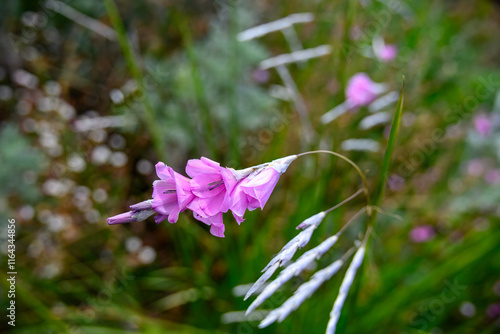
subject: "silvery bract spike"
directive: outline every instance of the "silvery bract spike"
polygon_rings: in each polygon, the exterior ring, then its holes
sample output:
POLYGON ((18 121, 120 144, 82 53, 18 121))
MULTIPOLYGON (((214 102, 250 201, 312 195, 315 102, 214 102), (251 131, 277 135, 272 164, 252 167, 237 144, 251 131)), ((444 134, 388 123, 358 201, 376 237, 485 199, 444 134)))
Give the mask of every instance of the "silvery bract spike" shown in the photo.
POLYGON ((279 262, 276 262, 275 264, 270 267, 269 268, 254 284, 248 291, 243 299, 246 300, 265 283, 273 274, 279 266, 279 262))
POLYGON ((266 59, 262 61, 259 65, 260 68, 265 70, 270 68, 282 66, 287 64, 292 63, 302 62, 307 60, 324 56, 329 54, 333 51, 330 45, 322 45, 312 48, 295 51, 291 53, 278 55, 278 56, 266 59))
POLYGON ((258 327, 260 328, 264 328, 275 322, 278 318, 279 317, 278 313, 273 313, 274 311, 267 315, 267 316, 259 325, 258 327))
POLYGON ((321 212, 305 220, 300 224, 297 227, 297 229, 304 229, 309 226, 313 225, 315 226, 319 225, 324 218, 326 214, 325 212, 321 212))
POLYGON ((298 23, 306 23, 314 21, 314 14, 310 13, 295 13, 285 17, 277 20, 253 27, 239 33, 237 37, 239 41, 245 41, 249 40, 266 35, 266 34, 288 28, 298 23))
POLYGON ((308 282, 301 285, 294 294, 293 296, 288 299, 278 308, 274 310, 263 320, 259 326, 259 328, 264 328, 277 320, 280 322, 284 320, 289 314, 295 310, 308 298, 326 281, 330 279, 340 269, 344 262, 342 260, 338 260, 327 267, 315 273, 308 282))
POLYGON ((297 242, 297 243, 290 247, 284 251, 280 253, 280 260, 279 262, 281 267, 282 267, 290 261, 293 257, 296 252, 299 248, 299 242, 297 242))
POLYGON ((330 123, 345 113, 351 108, 350 104, 346 101, 345 101, 329 111, 322 116, 320 120, 324 124, 330 123))
POLYGON ((377 112, 362 119, 359 125, 360 129, 366 130, 374 127, 380 125, 388 123, 391 119, 392 115, 386 112, 377 112))
POLYGON ((359 248, 354 257, 348 269, 340 287, 338 295, 334 303, 333 308, 330 314, 330 319, 327 326, 326 334, 334 334, 335 332, 337 323, 339 319, 342 308, 357 271, 361 264, 362 264, 365 252, 365 247, 364 245, 359 248))
POLYGON ((315 248, 317 254, 317 259, 318 259, 330 249, 337 241, 339 237, 337 236, 339 235, 335 235, 330 237, 324 241, 319 245, 315 248))
POLYGON ((372 102, 368 107, 369 111, 373 113, 378 111, 398 101, 399 97, 399 92, 392 91, 380 97, 372 102))
POLYGON ((364 151, 379 152, 380 148, 380 144, 377 142, 373 140, 369 139, 348 139, 341 143, 341 146, 342 150, 349 151, 364 151))
POLYGON ((304 229, 304 230, 287 243, 280 251, 266 266, 261 272, 264 272, 271 266, 276 262, 281 261, 281 266, 283 266, 292 258, 295 253, 297 249, 296 245, 299 244, 299 248, 303 247, 308 243, 315 228, 317 228, 324 218, 326 214, 325 212, 321 212, 305 220, 297 226, 297 229, 304 229), (305 229, 311 225, 312 229, 306 232, 305 229), (288 260, 284 261, 284 258, 288 258, 288 260))
POLYGON ((312 263, 316 259, 320 257, 329 249, 333 246, 338 238, 338 236, 332 236, 316 247, 306 252, 295 262, 291 264, 282 271, 276 279, 267 286, 249 307, 246 314, 249 314, 259 306, 279 288, 293 277, 298 275, 312 263))

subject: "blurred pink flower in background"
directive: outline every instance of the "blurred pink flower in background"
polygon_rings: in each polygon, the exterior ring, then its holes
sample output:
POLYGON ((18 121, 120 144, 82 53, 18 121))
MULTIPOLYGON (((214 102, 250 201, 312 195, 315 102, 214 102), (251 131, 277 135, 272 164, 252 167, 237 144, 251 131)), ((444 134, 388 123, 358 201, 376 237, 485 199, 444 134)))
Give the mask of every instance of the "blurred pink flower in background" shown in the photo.
POLYGON ((485 137, 489 136, 492 131, 492 123, 491 118, 484 114, 478 114, 474 119, 474 125, 477 132, 481 135, 485 137))
POLYGON ((471 160, 467 162, 466 171, 468 175, 473 177, 477 177, 483 174, 485 170, 485 165, 481 158, 477 158, 471 160))
POLYGON ((405 180, 402 176, 395 174, 393 174, 389 177, 388 182, 388 187, 393 191, 399 191, 403 189, 405 184, 405 180))
POLYGON ((495 303, 489 305, 486 311, 486 315, 490 318, 495 318, 499 316, 500 316, 500 303, 495 303))
POLYGON ((489 183, 490 184, 499 184, 500 182, 500 169, 491 169, 487 171, 484 177, 485 182, 489 183))
POLYGON ((376 99, 378 95, 386 91, 386 85, 377 83, 371 80, 367 74, 363 73, 357 73, 350 79, 347 85, 346 92, 346 98, 348 103, 351 108, 355 108, 367 105, 376 99))
POLYGON ((374 40, 373 45, 374 52, 376 57, 383 62, 390 62, 396 58, 397 54, 397 48, 395 45, 391 44, 385 44, 385 43, 381 38, 379 43, 374 40))
POLYGON ((386 44, 383 38, 379 36, 378 36, 373 39, 372 44, 373 50, 376 57, 383 62, 390 62, 396 58, 397 54, 397 48, 395 45, 391 44, 386 44))
POLYGON ((260 69, 255 69, 252 73, 252 78, 255 82, 259 84, 263 84, 268 82, 270 78, 270 73, 268 70, 260 69))
POLYGON ((422 225, 414 228, 410 231, 409 236, 410 240, 415 243, 420 243, 428 241, 434 238, 435 234, 435 231, 433 227, 429 225, 422 225))

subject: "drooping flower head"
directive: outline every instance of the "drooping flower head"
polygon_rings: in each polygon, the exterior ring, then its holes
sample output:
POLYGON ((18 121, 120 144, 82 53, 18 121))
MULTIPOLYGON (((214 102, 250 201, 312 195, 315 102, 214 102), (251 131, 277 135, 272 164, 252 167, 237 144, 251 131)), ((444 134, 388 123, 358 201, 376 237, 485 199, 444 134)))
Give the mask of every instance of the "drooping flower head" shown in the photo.
POLYGON ((386 91, 386 85, 377 83, 372 81, 369 76, 364 73, 357 73, 350 79, 347 85, 346 92, 346 96, 347 102, 351 108, 355 108, 367 105, 376 99, 378 95, 386 91))
POLYGON ((238 223, 244 221, 243 216, 246 210, 254 210, 259 207, 263 209, 279 179, 280 175, 285 172, 290 163, 298 157, 295 155, 275 160, 271 162, 241 170, 221 167, 220 164, 207 158, 189 160, 186 167, 186 172, 190 178, 185 177, 177 173, 171 168, 160 162, 156 165, 156 172, 160 179, 153 183, 153 199, 130 206, 131 211, 123 214, 108 218, 108 223, 113 224, 134 222, 143 220, 152 215, 156 214, 155 219, 157 223, 167 220, 171 223, 177 222, 180 213, 187 209, 192 210, 194 218, 210 226, 210 232, 217 237, 224 237, 224 231, 223 214, 231 210, 238 223))

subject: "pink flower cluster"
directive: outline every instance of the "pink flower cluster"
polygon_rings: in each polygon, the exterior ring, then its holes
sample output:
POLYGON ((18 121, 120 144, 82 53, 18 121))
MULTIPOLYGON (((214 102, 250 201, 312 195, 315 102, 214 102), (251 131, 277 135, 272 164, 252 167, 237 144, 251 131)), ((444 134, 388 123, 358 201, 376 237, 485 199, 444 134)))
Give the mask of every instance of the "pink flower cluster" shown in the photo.
POLYGON ((297 155, 292 155, 271 162, 241 170, 222 167, 218 163, 207 158, 189 160, 186 167, 186 172, 189 178, 177 173, 170 167, 161 162, 156 165, 156 171, 160 180, 153 182, 153 199, 131 206, 132 211, 108 219, 108 224, 115 224, 136 221, 140 218, 144 219, 144 214, 140 217, 139 213, 156 214, 155 218, 156 224, 166 220, 171 223, 176 223, 180 213, 188 209, 192 211, 196 219, 210 226, 210 232, 217 237, 224 237, 223 213, 231 211, 239 225, 243 220, 246 210, 252 211, 259 207, 263 209, 276 185, 281 174, 285 172, 290 163, 296 159, 297 155))

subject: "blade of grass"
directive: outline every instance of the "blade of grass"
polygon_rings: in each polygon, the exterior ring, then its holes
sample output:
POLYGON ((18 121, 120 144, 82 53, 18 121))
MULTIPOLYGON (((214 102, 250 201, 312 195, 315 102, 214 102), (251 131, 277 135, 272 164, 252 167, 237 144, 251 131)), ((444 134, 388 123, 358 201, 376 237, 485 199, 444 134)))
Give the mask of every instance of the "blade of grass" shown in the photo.
POLYGON ((136 58, 133 51, 125 31, 125 28, 117 7, 113 0, 104 0, 105 7, 112 24, 113 28, 115 31, 129 70, 133 78, 137 83, 142 99, 144 110, 144 117, 147 128, 151 136, 156 153, 163 162, 167 163, 167 159, 166 148, 164 140, 156 119, 152 105, 145 87, 143 77, 136 58))
POLYGON ((383 199, 384 195, 391 162, 395 144, 397 139, 403 111, 404 92, 405 79, 403 75, 403 82, 395 114, 392 122, 391 129, 385 153, 383 163, 381 174, 381 178, 378 191, 374 202, 376 206, 380 205, 383 199))

